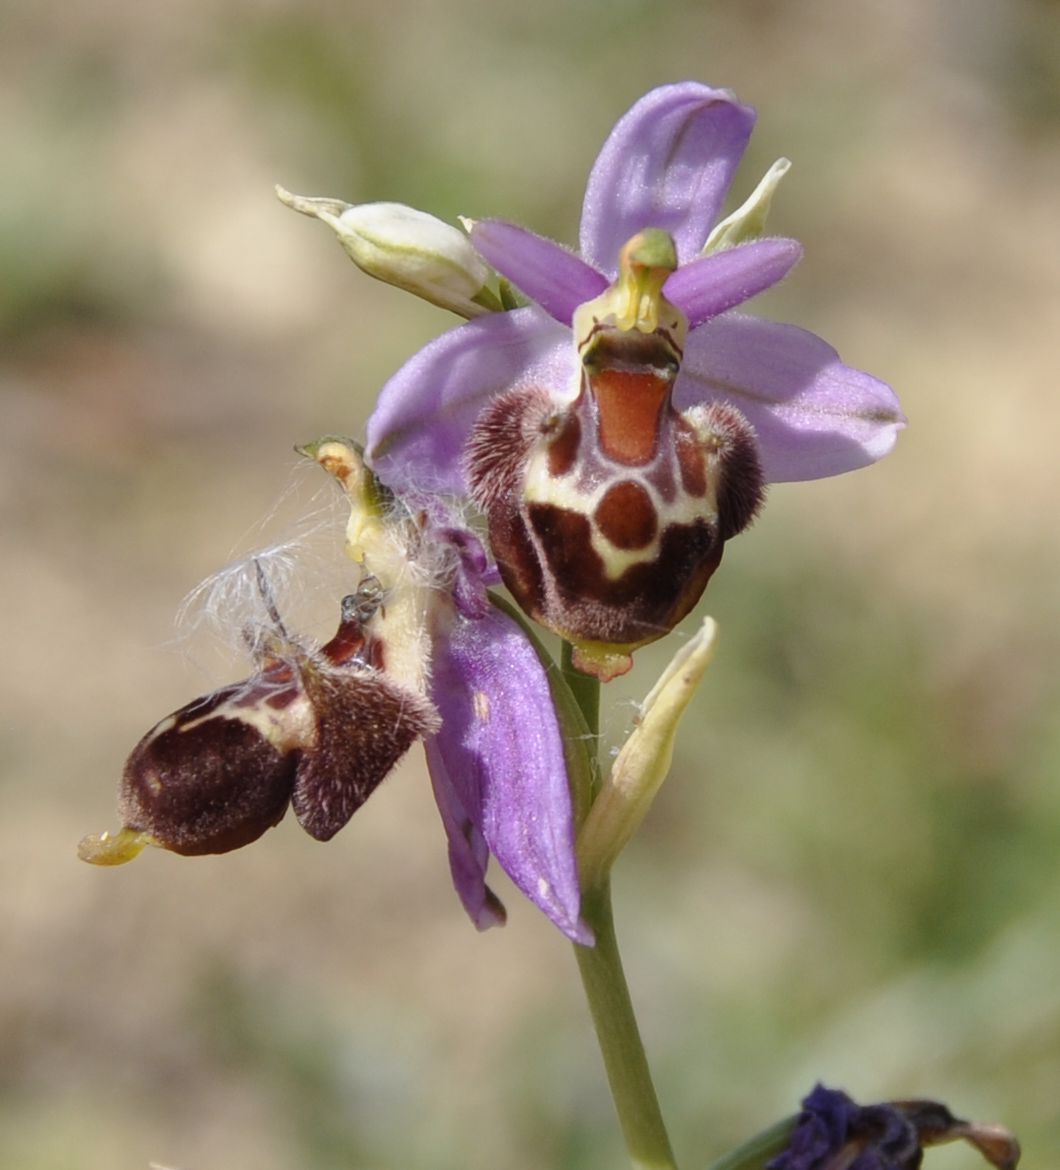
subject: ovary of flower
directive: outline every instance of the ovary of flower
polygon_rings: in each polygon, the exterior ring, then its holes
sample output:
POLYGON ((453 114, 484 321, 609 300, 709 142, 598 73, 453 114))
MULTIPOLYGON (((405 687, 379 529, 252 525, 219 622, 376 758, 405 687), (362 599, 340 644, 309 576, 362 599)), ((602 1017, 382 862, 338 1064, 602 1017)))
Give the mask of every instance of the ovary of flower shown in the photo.
POLYGON ((605 879, 616 859, 643 820, 671 766, 676 733, 680 720, 714 655, 717 630, 716 623, 708 616, 694 637, 678 651, 640 707, 639 721, 619 752, 578 836, 578 857, 583 889, 588 890, 605 879))

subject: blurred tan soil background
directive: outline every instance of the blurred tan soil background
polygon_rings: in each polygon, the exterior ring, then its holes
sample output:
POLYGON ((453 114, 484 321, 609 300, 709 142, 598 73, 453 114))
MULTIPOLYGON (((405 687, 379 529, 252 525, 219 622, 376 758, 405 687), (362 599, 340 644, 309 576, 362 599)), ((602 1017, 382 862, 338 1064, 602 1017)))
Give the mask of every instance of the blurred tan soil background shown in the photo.
MULTIPOLYGON (((0 732, 4 813, 0 828, 0 1166, 17 1170, 144 1168, 151 1160, 183 1170, 604 1169, 624 1162, 571 955, 558 933, 498 879, 511 913, 507 930, 476 935, 450 890, 442 832, 417 751, 327 848, 287 822, 246 851, 191 861, 152 852, 125 869, 95 870, 76 861, 79 836, 114 826, 114 790, 127 751, 166 712, 246 669, 240 655, 175 634, 174 613, 198 580, 327 500, 318 472, 300 470, 292 445, 330 432, 360 433, 376 389, 409 354, 455 321, 357 273, 324 228, 282 208, 272 186, 353 200, 399 199, 444 216, 501 214, 573 243, 586 172, 613 121, 650 86, 688 76, 731 88, 759 110, 759 126, 733 194, 741 200, 776 156, 794 160, 770 224, 806 244, 803 265, 752 310, 812 329, 898 388, 912 424, 889 460, 847 478, 775 488, 760 522, 731 546, 704 605, 722 624, 721 652, 684 731, 671 780, 617 874, 618 928, 681 1164, 697 1168, 784 1112, 819 1078, 865 1099, 927 1095, 1021 1131, 1030 1167, 1060 1159, 1060 627, 1057 622, 1060 266, 1060 8, 1051 0, 925 0, 708 3, 353 3, 205 0, 176 4, 7 2, 2 6, 0 260, 0 585, 5 626, 0 732)), ((605 734, 616 746, 680 633, 649 653, 612 693, 605 734)), ((297 599, 311 632, 341 593, 325 573, 297 599)), ((972 1151, 940 1151, 930 1166, 976 1166, 972 1151)))

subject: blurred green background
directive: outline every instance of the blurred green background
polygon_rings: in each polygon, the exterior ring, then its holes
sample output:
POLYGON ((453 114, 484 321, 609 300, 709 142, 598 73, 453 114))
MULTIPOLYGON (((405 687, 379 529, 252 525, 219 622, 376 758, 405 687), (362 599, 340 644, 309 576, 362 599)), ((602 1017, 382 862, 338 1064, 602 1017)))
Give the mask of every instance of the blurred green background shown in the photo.
MULTIPOLYGON (((296 1170, 398 1167, 604 1170, 625 1163, 571 955, 558 933, 506 888, 509 928, 477 936, 449 887, 442 835, 417 752, 327 849, 288 823, 240 854, 192 862, 152 852, 124 870, 91 870, 73 852, 81 834, 114 825, 114 785, 131 744, 162 715, 221 680, 217 656, 173 635, 173 612, 196 582, 319 498, 290 447, 325 432, 359 432, 380 382, 451 319, 355 272, 325 229, 280 207, 271 185, 358 201, 395 198, 451 216, 500 214, 573 242, 587 169, 614 120, 651 85, 688 76, 731 87, 761 113, 734 195, 742 199, 776 156, 794 159, 771 224, 806 244, 803 266, 757 310, 811 328, 897 387, 912 424, 886 462, 843 479, 778 487, 756 528, 732 545, 706 602, 722 626, 721 653, 688 721, 670 781, 616 877, 620 936, 679 1158, 693 1170, 793 1106, 818 1077, 865 1099, 928 1094, 1021 1131, 1030 1168, 1060 1161, 1060 625, 1057 608, 1060 279, 1060 16, 1052 0, 780 0, 385 3, 201 0, 155 5, 106 0, 73 6, 5 0, 0 55, 4 174, 0 211, 0 494, 7 550, 0 564, 7 650, 0 721, 5 812, 0 828, 0 1166, 21 1170, 142 1168, 296 1170)), ((674 638, 613 689, 605 733, 618 745, 674 638)), ((976 1166, 972 1151, 945 1150, 929 1166, 976 1166)))

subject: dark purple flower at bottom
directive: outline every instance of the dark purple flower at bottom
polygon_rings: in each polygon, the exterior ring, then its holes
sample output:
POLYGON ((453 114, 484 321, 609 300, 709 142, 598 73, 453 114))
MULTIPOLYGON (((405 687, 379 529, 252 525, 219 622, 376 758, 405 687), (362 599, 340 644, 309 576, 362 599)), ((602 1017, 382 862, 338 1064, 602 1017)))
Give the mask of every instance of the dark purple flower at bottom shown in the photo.
POLYGON ((1002 1127, 965 1121, 956 1117, 941 1103, 925 1100, 896 1101, 859 1107, 846 1093, 818 1085, 805 1097, 786 1149, 767 1163, 766 1170, 916 1170, 921 1165, 924 1147, 961 1139, 970 1143, 998 1170, 1015 1170, 1021 1152, 1016 1138, 1002 1127))
POLYGON ((818 1085, 803 1101, 801 1114, 787 1150, 768 1164, 768 1170, 823 1170, 827 1167, 856 1167, 860 1170, 907 1170, 920 1164, 921 1150, 913 1125, 893 1107, 886 1105, 860 1107, 845 1093, 818 1085))

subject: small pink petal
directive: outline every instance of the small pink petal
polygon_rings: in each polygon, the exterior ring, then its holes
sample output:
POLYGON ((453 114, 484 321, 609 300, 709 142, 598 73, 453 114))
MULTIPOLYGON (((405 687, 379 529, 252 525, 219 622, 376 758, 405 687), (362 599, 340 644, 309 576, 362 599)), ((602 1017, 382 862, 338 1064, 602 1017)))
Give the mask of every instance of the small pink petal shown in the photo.
POLYGON ((670 276, 664 286, 664 294, 685 312, 691 329, 748 300, 776 284, 788 274, 802 256, 802 248, 796 241, 782 238, 769 238, 748 243, 700 258, 681 267, 670 276))
POLYGON ((604 276, 562 246, 521 227, 499 220, 483 220, 475 223, 471 231, 471 240, 479 254, 498 272, 561 324, 570 325, 574 309, 601 294, 610 282, 604 276))

